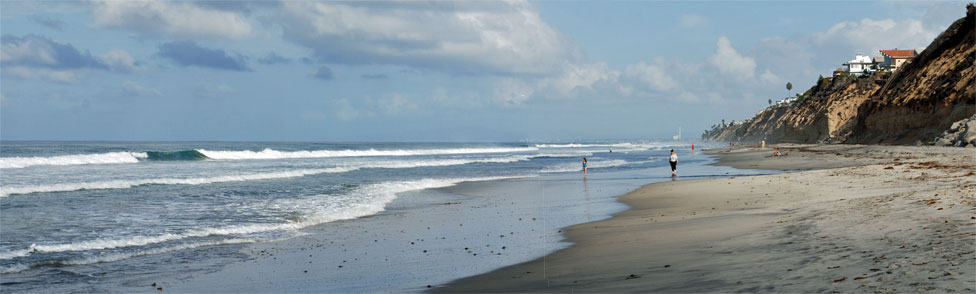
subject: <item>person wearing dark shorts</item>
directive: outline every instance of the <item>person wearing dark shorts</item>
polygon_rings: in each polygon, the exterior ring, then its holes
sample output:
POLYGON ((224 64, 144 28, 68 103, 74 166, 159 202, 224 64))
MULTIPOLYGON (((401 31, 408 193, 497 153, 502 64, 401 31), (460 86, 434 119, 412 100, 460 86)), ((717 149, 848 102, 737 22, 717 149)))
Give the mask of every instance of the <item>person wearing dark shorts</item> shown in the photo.
POLYGON ((669 161, 671 166, 672 172, 672 176, 676 175, 676 167, 678 162, 678 158, 676 154, 673 149, 671 149, 669 161))

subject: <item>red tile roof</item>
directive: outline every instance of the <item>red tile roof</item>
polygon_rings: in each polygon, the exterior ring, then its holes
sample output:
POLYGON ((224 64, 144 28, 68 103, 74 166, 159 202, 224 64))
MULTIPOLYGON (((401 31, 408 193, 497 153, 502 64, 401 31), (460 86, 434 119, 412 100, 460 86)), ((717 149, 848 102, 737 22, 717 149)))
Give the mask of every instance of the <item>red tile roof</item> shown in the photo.
POLYGON ((880 52, 884 55, 888 57, 895 58, 911 58, 916 56, 916 51, 914 50, 900 50, 894 49, 896 50, 880 50, 880 52))

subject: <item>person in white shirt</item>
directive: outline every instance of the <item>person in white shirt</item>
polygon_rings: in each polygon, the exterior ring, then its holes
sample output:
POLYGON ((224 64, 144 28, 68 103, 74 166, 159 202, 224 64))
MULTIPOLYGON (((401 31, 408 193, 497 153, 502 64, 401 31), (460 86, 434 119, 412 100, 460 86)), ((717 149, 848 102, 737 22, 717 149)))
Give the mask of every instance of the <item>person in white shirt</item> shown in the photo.
POLYGON ((676 167, 678 162, 678 158, 676 154, 672 148, 671 150, 670 159, 670 163, 672 171, 672 176, 676 175, 676 167))

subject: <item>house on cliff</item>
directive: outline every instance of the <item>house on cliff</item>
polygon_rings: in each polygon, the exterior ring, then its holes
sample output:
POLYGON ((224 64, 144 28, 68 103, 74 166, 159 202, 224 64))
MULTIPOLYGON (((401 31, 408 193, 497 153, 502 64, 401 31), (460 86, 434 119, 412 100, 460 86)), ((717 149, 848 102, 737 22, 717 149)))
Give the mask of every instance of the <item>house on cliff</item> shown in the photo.
POLYGON ((892 72, 903 66, 904 63, 909 61, 915 58, 917 54, 916 50, 900 50, 896 48, 892 50, 880 50, 880 52, 884 58, 883 66, 887 68, 892 72))
POLYGON ((858 76, 865 74, 870 73, 870 68, 873 64, 873 61, 871 57, 860 54, 857 54, 854 59, 843 64, 848 67, 847 72, 853 75, 858 76))

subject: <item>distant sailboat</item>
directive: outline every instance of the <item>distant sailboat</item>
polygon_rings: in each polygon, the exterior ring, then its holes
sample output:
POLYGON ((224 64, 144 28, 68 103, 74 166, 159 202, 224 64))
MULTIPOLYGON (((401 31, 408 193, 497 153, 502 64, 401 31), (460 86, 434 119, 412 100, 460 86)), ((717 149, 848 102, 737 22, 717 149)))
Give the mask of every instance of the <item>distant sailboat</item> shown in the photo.
POLYGON ((672 136, 674 141, 680 141, 681 139, 681 129, 679 126, 678 133, 678 134, 674 136, 672 136))

